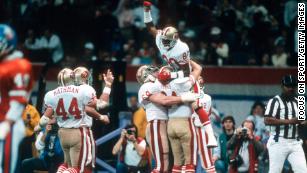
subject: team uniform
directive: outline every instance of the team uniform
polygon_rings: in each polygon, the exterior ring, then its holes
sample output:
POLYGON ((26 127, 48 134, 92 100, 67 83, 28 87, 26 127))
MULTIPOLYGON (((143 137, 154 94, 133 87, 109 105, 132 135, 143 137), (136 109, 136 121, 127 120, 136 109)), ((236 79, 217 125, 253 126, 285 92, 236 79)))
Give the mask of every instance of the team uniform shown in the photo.
POLYGON ((1 99, 0 108, 0 124, 6 119, 8 118, 9 114, 14 115, 8 119, 12 119, 16 122, 11 126, 10 132, 6 136, 4 140, 0 140, 0 173, 14 173, 16 168, 18 153, 19 144, 23 138, 25 134, 25 127, 21 115, 17 115, 11 107, 14 102, 23 105, 25 107, 28 101, 33 84, 32 70, 32 66, 28 60, 24 59, 22 53, 17 51, 15 51, 0 63, 0 95, 1 99))
POLYGON ((169 50, 165 49, 162 43, 162 38, 161 38, 164 33, 164 35, 166 34, 168 30, 167 29, 164 31, 160 30, 159 29, 155 39, 156 43, 156 44, 161 54, 163 59, 172 67, 173 67, 175 71, 177 71, 182 70, 183 66, 189 66, 190 54, 189 48, 187 44, 178 39, 177 42, 174 47, 169 50))
MULTIPOLYGON (((168 110, 168 116, 169 118, 167 128, 167 132, 170 142, 174 158, 174 164, 172 172, 181 172, 183 166, 185 166, 185 172, 195 172, 195 168, 197 157, 197 141, 195 129, 192 118, 191 118, 193 110, 191 109, 191 105, 188 103, 182 103, 184 104, 175 105, 171 106, 168 110)), ((172 81, 168 84, 164 86, 164 91, 167 96, 181 96, 183 93, 188 92, 194 83, 187 77, 183 79, 187 81, 180 81, 181 83, 176 83, 181 79, 176 79, 172 81)))
MULTIPOLYGON (((207 147, 208 137, 206 132, 199 118, 195 112, 194 112, 192 116, 194 120, 194 124, 196 128, 197 138, 198 148, 198 152, 200 159, 202 167, 203 168, 209 173, 213 173, 215 172, 215 168, 214 164, 212 160, 212 150, 207 147)), ((211 96, 208 95, 201 91, 200 102, 208 113, 210 116, 212 105, 211 96)))
MULTIPOLYGON (((171 26, 166 28, 162 30, 164 31, 158 30, 157 32, 155 41, 157 46, 159 50, 162 55, 162 58, 176 71, 178 71, 182 70, 183 72, 181 76, 179 75, 180 73, 178 72, 178 78, 188 77, 189 76, 192 69, 191 70, 190 59, 190 55, 189 48, 186 43, 182 42, 178 37, 176 42, 172 48, 168 49, 163 45, 163 37, 167 36, 169 31, 170 32, 173 30, 171 26)), ((213 130, 208 116, 205 111, 199 103, 199 100, 196 101, 197 108, 193 108, 199 117, 208 134, 208 144, 210 147, 218 145, 217 144, 217 143, 213 133, 213 130)), ((196 81, 194 85, 190 87, 194 92, 195 93, 200 93, 201 90, 198 82, 196 81)))
MULTIPOLYGON (((298 134, 298 124, 288 124, 286 125, 267 126, 271 130, 271 134, 267 144, 267 146, 269 153, 269 159, 270 166, 269 173, 277 173, 282 171, 284 161, 287 159, 290 163, 294 172, 297 173, 306 173, 307 169, 306 162, 302 145, 302 140, 299 139, 298 134)), ((282 120, 296 118, 298 115, 298 101, 296 96, 294 101, 287 101, 283 99, 278 95, 268 101, 267 107, 265 111, 265 116, 270 117, 274 117, 274 118, 282 120)))
MULTIPOLYGON (((96 145, 95 140, 93 136, 93 133, 91 129, 93 122, 93 118, 85 113, 85 118, 84 116, 83 121, 81 125, 84 126, 88 127, 88 131, 87 136, 89 140, 89 144, 88 144, 91 155, 90 154, 88 155, 92 157, 92 159, 88 159, 88 161, 92 161, 91 162, 91 167, 94 168, 95 167, 96 151, 96 145)), ((96 92, 93 87, 89 86, 91 85, 84 84, 79 86, 86 96, 86 100, 90 100, 88 101, 90 102, 96 99, 96 92)), ((88 165, 90 164, 90 163, 85 164, 88 165)))
POLYGON ((81 172, 91 172, 91 170, 87 170, 86 168, 88 164, 92 163, 93 156, 92 155, 92 140, 90 131, 88 127, 84 125, 84 119, 86 116, 84 109, 85 105, 89 103, 93 97, 92 93, 96 93, 93 91, 89 91, 90 87, 83 87, 70 85, 68 86, 63 86, 59 87, 54 90, 48 92, 45 97, 45 105, 53 109, 58 124, 60 128, 58 132, 64 154, 64 162, 68 164, 68 167, 76 168, 81 172))
POLYGON ((161 84, 157 81, 155 82, 148 82, 143 84, 139 90, 138 94, 138 98, 139 102, 144 108, 146 112, 146 116, 148 123, 146 129, 146 139, 149 144, 151 150, 153 154, 154 158, 156 162, 156 166, 152 172, 168 172, 169 162, 169 156, 168 158, 169 151, 169 147, 167 135, 167 122, 168 118, 167 113, 167 109, 163 106, 150 102, 149 99, 150 95, 161 92, 161 84))

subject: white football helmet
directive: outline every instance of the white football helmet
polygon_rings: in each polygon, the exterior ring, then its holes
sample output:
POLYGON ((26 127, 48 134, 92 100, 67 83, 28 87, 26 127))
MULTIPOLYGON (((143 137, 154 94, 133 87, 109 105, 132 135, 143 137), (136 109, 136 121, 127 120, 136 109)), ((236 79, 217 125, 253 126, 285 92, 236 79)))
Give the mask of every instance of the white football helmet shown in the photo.
POLYGON ((59 87, 60 86, 64 86, 73 85, 74 83, 74 75, 72 70, 68 68, 65 68, 63 69, 59 72, 57 78, 59 87))
POLYGON ((152 82, 155 81, 156 77, 157 77, 157 73, 159 70, 158 68, 153 66, 144 65, 138 68, 140 69, 137 70, 136 77, 137 81, 141 84, 145 84, 144 83, 152 81, 152 82))
POLYGON ((174 47, 177 42, 178 38, 179 38, 177 29, 173 27, 169 26, 171 27, 167 27, 162 30, 161 39, 162 44, 166 49, 170 49, 170 48, 174 47))
POLYGON ((89 84, 91 76, 91 74, 87 68, 83 67, 78 67, 74 69, 75 83, 77 85, 85 84, 89 84))

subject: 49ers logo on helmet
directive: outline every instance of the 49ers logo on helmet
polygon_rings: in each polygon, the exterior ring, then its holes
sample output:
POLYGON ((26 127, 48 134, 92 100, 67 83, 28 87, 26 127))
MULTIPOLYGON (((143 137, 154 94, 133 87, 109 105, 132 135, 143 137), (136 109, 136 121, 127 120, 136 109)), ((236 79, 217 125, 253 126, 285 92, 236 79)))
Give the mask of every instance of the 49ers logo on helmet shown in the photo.
POLYGON ((89 75, 87 71, 83 71, 85 72, 82 72, 81 77, 86 79, 86 77, 87 79, 89 75))

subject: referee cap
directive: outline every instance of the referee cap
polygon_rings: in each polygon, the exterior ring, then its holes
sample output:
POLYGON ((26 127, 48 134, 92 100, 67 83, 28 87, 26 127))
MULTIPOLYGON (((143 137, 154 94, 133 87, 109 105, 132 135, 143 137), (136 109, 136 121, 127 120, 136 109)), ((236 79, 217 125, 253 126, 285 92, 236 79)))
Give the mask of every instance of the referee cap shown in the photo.
POLYGON ((287 75, 283 76, 283 77, 281 82, 283 86, 290 87, 297 87, 298 83, 297 78, 295 76, 291 75, 287 75))

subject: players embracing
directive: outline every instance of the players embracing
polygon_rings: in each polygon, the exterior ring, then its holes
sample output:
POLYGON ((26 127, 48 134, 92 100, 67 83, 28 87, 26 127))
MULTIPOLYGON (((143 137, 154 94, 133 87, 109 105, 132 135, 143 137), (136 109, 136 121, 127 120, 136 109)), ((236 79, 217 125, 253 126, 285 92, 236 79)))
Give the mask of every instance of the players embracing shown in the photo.
MULTIPOLYGON (((171 68, 171 71, 165 73, 160 76, 160 81, 169 82, 174 79, 178 81, 174 83, 181 83, 181 87, 176 88, 182 88, 190 80, 185 80, 185 78, 190 76, 192 70, 191 65, 189 48, 186 43, 182 42, 179 38, 177 29, 173 27, 166 27, 162 30, 157 30, 152 21, 150 9, 151 3, 147 1, 144 1, 144 21, 146 25, 149 32, 155 37, 155 41, 158 48, 163 58, 168 64, 171 68)), ((211 157, 210 148, 217 146, 217 142, 215 137, 213 131, 209 118, 210 112, 204 105, 204 101, 199 99, 190 106, 193 110, 190 112, 195 112, 196 116, 199 121, 196 126, 203 134, 207 138, 206 143, 200 143, 199 149, 205 149, 200 154, 208 156, 206 157, 201 157, 203 167, 208 171, 215 172, 211 157), (210 164, 203 164, 208 163, 210 164)), ((196 82, 189 88, 200 95, 202 91, 197 81, 198 77, 192 79, 196 82)), ((202 136, 200 133, 194 133, 200 142, 202 136)), ((189 167, 185 167, 186 171, 193 169, 190 162, 189 167)), ((173 172, 179 172, 180 167, 173 169, 173 172)), ((179 124, 178 123, 174 123, 173 127, 179 124)), ((176 91, 173 91, 172 94, 176 93, 176 91)), ((167 127, 171 129, 170 125, 167 127)))

